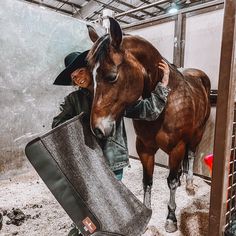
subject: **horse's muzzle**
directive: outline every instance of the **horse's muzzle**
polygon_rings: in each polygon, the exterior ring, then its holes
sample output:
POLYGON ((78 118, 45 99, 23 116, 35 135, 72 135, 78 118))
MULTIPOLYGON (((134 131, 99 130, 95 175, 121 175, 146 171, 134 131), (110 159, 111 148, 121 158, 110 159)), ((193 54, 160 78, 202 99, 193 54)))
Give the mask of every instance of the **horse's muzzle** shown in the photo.
POLYGON ((110 136, 113 136, 115 132, 115 121, 109 120, 109 122, 106 121, 108 120, 102 120, 100 123, 96 124, 94 128, 93 127, 93 131, 96 137, 100 139, 102 139, 106 138, 110 136))

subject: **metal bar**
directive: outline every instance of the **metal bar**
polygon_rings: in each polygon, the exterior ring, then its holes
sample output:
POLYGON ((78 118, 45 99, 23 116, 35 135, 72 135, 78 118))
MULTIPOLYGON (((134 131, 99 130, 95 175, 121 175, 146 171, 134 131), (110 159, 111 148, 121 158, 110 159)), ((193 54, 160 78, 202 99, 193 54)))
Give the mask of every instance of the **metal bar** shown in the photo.
POLYGON ((130 24, 126 25, 122 25, 122 29, 134 28, 134 27, 148 24, 152 24, 156 21, 158 21, 164 19, 170 18, 171 21, 171 18, 175 17, 179 14, 187 13, 199 10, 210 7, 219 5, 224 4, 224 0, 215 0, 217 1, 213 1, 205 3, 200 5, 194 6, 184 9, 179 10, 177 13, 171 14, 169 13, 157 16, 158 17, 152 17, 154 18, 144 20, 130 24))
POLYGON ((126 15, 130 13, 132 13, 142 10, 152 7, 156 6, 156 5, 164 3, 169 2, 169 0, 159 0, 159 1, 143 6, 136 8, 132 10, 127 11, 119 14, 115 15, 115 18, 126 15))
MULTIPOLYGON (((235 199, 235 196, 231 196, 233 197, 228 198, 226 202, 227 203, 232 201, 232 199, 235 199)), ((231 211, 232 207, 229 208, 231 209, 227 212, 231 211)))
MULTIPOLYGON (((165 11, 165 9, 159 6, 156 6, 154 7, 160 11, 165 11)), ((139 0, 144 3, 150 4, 150 2, 146 0, 139 0)))
MULTIPOLYGON (((105 7, 109 9, 114 11, 119 12, 120 12, 122 15, 123 11, 108 4, 104 4, 102 1, 98 0, 93 0, 96 2, 100 4, 103 4, 102 9, 106 8, 105 7)), ((136 15, 129 13, 127 15, 132 18, 139 20, 143 20, 145 18, 141 17, 140 17, 136 15)))
POLYGON ((233 187, 236 187, 236 183, 232 184, 234 185, 228 187, 227 190, 228 190, 233 187))
MULTIPOLYGON (((235 162, 235 151, 236 143, 236 139, 234 139, 234 143, 232 145, 234 149, 232 156, 233 154, 233 161, 234 159, 232 166, 232 176, 231 181, 230 185, 231 183, 230 194, 230 209, 234 209, 235 207, 235 193, 234 189, 235 190, 233 186, 234 186, 235 182, 234 175, 236 175, 236 172, 234 171, 235 165, 234 166, 235 162), (234 199, 234 203, 233 201, 234 199)), ((225 222, 227 223, 231 222, 232 216, 231 212, 230 210, 229 222, 225 222)), ((233 138, 234 134, 236 133, 234 131, 231 137, 233 138)), ((228 179, 230 176, 229 174, 229 176, 228 179)), ((234 112, 235 114, 235 111, 234 112)), ((230 170, 231 172, 231 169, 230 170)))
POLYGON ((181 40, 180 44, 181 46, 180 62, 180 66, 183 67, 184 67, 185 59, 185 46, 186 30, 186 14, 182 14, 183 18, 182 16, 182 25, 181 40))
MULTIPOLYGON (((194 172, 193 175, 196 176, 200 177, 201 178, 206 181, 210 182, 211 180, 211 178, 200 174, 194 172)), ((169 170, 169 167, 166 165, 155 162, 154 165, 164 168, 169 170)), ((135 156, 129 155, 129 158, 140 161, 140 158, 139 158, 135 156)))
POLYGON ((174 48, 173 63, 178 67, 183 67, 184 65, 184 49, 185 45, 184 45, 186 26, 186 18, 184 14, 179 14, 177 19, 175 22, 175 29, 174 44, 174 48))
MULTIPOLYGON (((29 3, 35 4, 39 6, 47 7, 48 8, 56 11, 58 8, 52 6, 48 4, 39 2, 35 0, 23 0, 29 3)), ((74 14, 72 12, 67 10, 61 9, 60 8, 60 12, 62 12, 70 15, 74 14)))
POLYGON ((230 177, 236 174, 236 172, 232 172, 234 173, 231 173, 227 176, 230 177))
POLYGON ((208 236, 217 235, 223 235, 224 227, 226 220, 225 216, 226 212, 227 191, 228 185, 228 177, 230 156, 231 138, 233 123, 234 102, 235 92, 235 87, 236 73, 235 69, 236 63, 234 56, 236 27, 235 19, 236 9, 236 0, 227 0, 225 3, 224 17, 222 41, 221 52, 220 68, 218 89, 218 93, 216 113, 215 135, 214 148, 214 158, 212 178, 211 196, 209 218, 208 236))
MULTIPOLYGON (((97 19, 94 19, 93 17, 101 13, 99 12, 101 11, 94 11, 94 12, 93 16, 89 17, 86 17, 86 20, 92 22, 96 22, 97 19)), ((129 22, 122 20, 118 20, 121 22, 126 24, 129 22)))
POLYGON ((180 49, 181 46, 180 46, 182 30, 182 14, 178 14, 177 20, 175 21, 175 25, 174 42, 174 49, 173 62, 177 67, 181 67, 180 64, 181 64, 180 59, 181 50, 180 49))
POLYGON ((80 8, 83 8, 79 5, 75 3, 69 2, 68 2, 65 0, 54 0, 54 1, 62 3, 66 3, 64 4, 69 5, 72 7, 73 4, 76 8, 82 9, 80 8))
POLYGON ((230 213, 231 212, 235 210, 233 209, 229 209, 229 211, 227 211, 225 215, 229 215, 230 213))
POLYGON ((61 8, 66 4, 68 4, 69 0, 67 0, 63 3, 62 4, 59 8, 58 6, 56 11, 57 11, 59 10, 59 12, 61 8))
POLYGON ((224 8, 224 4, 222 1, 222 3, 215 5, 206 7, 202 9, 197 9, 197 10, 186 13, 186 17, 190 17, 195 16, 201 14, 207 13, 213 11, 220 10, 224 8))
MULTIPOLYGON (((124 2, 120 0, 113 0, 116 2, 122 5, 126 6, 130 8, 134 8, 134 6, 126 2, 124 2)), ((154 15, 154 14, 147 11, 141 10, 141 12, 143 12, 145 14, 153 17, 154 15)))

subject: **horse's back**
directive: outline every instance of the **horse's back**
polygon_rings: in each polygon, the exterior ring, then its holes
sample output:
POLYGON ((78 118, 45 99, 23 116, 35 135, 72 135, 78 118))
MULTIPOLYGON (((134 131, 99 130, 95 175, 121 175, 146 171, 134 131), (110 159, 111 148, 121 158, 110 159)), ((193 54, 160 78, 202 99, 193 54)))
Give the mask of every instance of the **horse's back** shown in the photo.
MULTIPOLYGON (((205 89, 208 96, 210 94, 211 84, 209 77, 206 74, 206 73, 201 70, 192 68, 185 68, 187 69, 182 69, 181 73, 182 73, 186 80, 190 82, 191 83, 195 83, 201 82, 205 89)), ((196 87, 198 87, 197 85, 196 87)))
MULTIPOLYGON (((167 104, 163 115, 164 119, 161 122, 161 126, 159 130, 157 130, 157 140, 164 136, 169 137, 169 141, 168 142, 169 146, 175 146, 178 142, 178 140, 183 140, 187 143, 194 149, 200 141, 204 130, 204 127, 209 116, 210 112, 209 91, 210 93, 210 81, 207 75, 203 71, 195 69, 186 69, 181 72, 183 76, 178 73, 174 74, 176 78, 170 78, 170 80, 174 80, 176 81, 172 87, 172 90, 169 96, 167 104)), ((156 122, 160 122, 159 118, 156 122)), ((163 147, 161 147, 164 151, 163 147)))
POLYGON ((193 124, 192 131, 189 133, 192 133, 192 138, 188 137, 190 138, 190 145, 193 147, 197 145, 200 141, 203 134, 204 129, 206 122, 209 117, 210 113, 210 93, 211 85, 210 80, 206 73, 198 69, 188 68, 183 70, 181 73, 182 73, 187 84, 186 88, 189 92, 190 95, 191 93, 191 98, 193 107, 189 108, 191 110, 192 108, 193 124))

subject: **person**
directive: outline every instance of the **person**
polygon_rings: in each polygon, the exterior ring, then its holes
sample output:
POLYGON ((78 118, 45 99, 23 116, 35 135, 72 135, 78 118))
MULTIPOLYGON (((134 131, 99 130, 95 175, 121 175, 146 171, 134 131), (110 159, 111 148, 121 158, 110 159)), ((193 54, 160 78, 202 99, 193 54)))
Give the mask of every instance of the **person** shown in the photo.
MULTIPOLYGON (((83 112, 85 118, 89 123, 93 96, 93 80, 92 75, 87 65, 86 57, 89 51, 85 51, 83 52, 74 52, 65 57, 64 63, 66 68, 58 75, 53 84, 67 86, 73 85, 78 89, 65 97, 64 101, 60 106, 60 113, 53 118, 52 127, 53 128, 66 121, 83 112)), ((162 82, 159 82, 149 98, 139 100, 125 110, 124 115, 129 118, 145 120, 156 120, 166 105, 168 95, 170 91, 168 87, 169 77, 169 68, 167 63, 163 60, 157 67, 163 71, 162 82)), ((114 173, 117 179, 121 180, 123 176, 123 168, 129 165, 127 142, 127 139, 123 117, 116 122, 116 131, 114 135, 104 140, 98 140, 99 145, 100 145, 106 160, 110 168, 114 173)), ((75 226, 70 232, 69 235, 80 235, 75 226)))
MULTIPOLYGON (((52 128, 53 128, 66 121, 83 112, 89 123, 90 112, 93 98, 93 82, 92 75, 87 66, 86 57, 89 51, 86 51, 82 53, 78 52, 74 52, 65 57, 65 69, 58 75, 53 84, 56 85, 65 85, 63 86, 75 85, 78 89, 68 95, 60 106, 61 113, 53 118, 52 128)), ((137 101, 136 103, 126 109, 124 113, 124 116, 129 118, 147 120, 156 120, 164 108, 167 101, 167 97, 170 91, 168 87, 169 77, 169 68, 167 63, 163 60, 158 66, 163 72, 162 82, 159 82, 149 98, 137 101)), ((123 168, 129 165, 127 142, 127 140, 123 117, 117 122, 115 136, 107 138, 105 141, 98 141, 102 149, 107 162, 111 169, 115 174, 117 179, 121 181, 123 174, 123 168)))

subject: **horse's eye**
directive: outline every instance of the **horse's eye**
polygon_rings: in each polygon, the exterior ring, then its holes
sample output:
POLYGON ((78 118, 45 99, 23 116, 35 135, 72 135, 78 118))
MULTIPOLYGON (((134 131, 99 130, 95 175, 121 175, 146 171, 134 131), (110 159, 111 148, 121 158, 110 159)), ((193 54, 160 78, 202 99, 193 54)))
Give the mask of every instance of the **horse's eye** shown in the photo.
POLYGON ((108 81, 109 83, 113 83, 116 82, 118 78, 118 74, 111 74, 107 76, 106 75, 105 80, 108 81))

